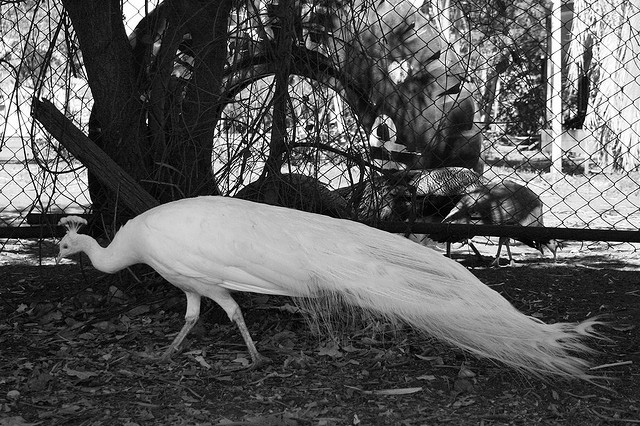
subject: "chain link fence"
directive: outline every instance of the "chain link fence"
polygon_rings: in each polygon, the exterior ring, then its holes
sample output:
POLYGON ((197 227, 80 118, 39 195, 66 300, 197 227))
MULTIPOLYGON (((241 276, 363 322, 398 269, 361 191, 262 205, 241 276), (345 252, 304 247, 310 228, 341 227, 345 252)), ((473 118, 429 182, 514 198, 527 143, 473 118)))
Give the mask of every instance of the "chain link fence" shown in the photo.
POLYGON ((28 226, 27 216, 31 213, 84 211, 90 207, 89 195, 86 187, 86 172, 81 164, 75 160, 31 118, 31 99, 38 96, 51 99, 70 118, 80 124, 86 123, 92 104, 91 94, 80 61, 79 53, 70 43, 72 30, 62 18, 64 12, 59 2, 34 2, 28 1, 0 5, 2 42, 0 50, 0 225, 7 229, 28 226))
MULTIPOLYGON (((640 11, 633 2, 621 0, 551 2, 484 0, 384 1, 307 1, 279 0, 243 4, 230 10, 220 109, 209 147, 200 153, 211 157, 212 192, 371 222, 392 221, 442 222, 471 195, 476 207, 480 196, 488 195, 493 208, 508 201, 529 216, 539 197, 544 221, 525 221, 517 211, 504 220, 471 208, 463 222, 636 232, 640 226, 640 82, 639 43, 640 11), (437 177, 432 171, 444 168, 465 173, 437 177), (474 185, 457 186, 471 176, 474 185)), ((20 235, 19 230, 41 224, 48 214, 94 213, 98 191, 90 194, 87 170, 30 115, 32 98, 48 99, 86 134, 91 134, 92 97, 77 36, 63 5, 54 1, 26 1, 1 4, 0 85, 0 223, 4 238, 20 235)), ((136 177, 158 200, 193 195, 176 180, 177 160, 188 144, 173 135, 186 119, 186 102, 197 76, 199 52, 190 34, 171 39, 171 3, 132 2, 123 3, 123 18, 136 63, 143 63, 139 91, 149 143, 139 148, 150 158, 149 175, 136 177), (172 52, 167 72, 166 51, 172 52)))

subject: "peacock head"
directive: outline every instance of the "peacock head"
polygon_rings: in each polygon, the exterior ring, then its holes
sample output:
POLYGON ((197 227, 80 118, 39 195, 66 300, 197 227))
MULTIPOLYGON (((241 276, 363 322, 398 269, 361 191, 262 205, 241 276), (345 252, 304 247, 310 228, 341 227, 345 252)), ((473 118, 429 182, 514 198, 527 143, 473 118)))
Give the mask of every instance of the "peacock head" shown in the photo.
POLYGON ((59 254, 56 259, 57 264, 62 258, 71 256, 83 250, 81 243, 82 239, 78 233, 80 227, 87 224, 86 220, 77 216, 67 216, 59 220, 59 225, 65 227, 67 231, 66 235, 61 240, 59 243, 59 254))

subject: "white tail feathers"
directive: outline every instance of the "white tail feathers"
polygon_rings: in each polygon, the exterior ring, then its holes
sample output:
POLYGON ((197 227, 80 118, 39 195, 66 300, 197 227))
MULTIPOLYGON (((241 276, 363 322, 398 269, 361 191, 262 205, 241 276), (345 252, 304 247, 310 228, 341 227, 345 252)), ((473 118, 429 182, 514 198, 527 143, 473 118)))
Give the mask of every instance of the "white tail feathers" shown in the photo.
POLYGON ((575 378, 591 381, 596 377, 587 373, 590 364, 578 356, 595 352, 583 342, 589 338, 600 338, 593 327, 601 322, 592 319, 579 323, 564 323, 548 324, 519 312, 497 293, 487 287, 484 294, 472 290, 467 294, 458 293, 462 288, 454 289, 447 295, 448 303, 443 303, 441 295, 432 296, 433 285, 404 282, 403 286, 396 286, 388 292, 372 292, 367 289, 342 289, 333 294, 327 293, 325 285, 318 289, 319 298, 300 298, 300 305, 326 326, 329 308, 339 317, 344 316, 345 306, 360 308, 407 324, 430 335, 476 355, 503 363, 516 370, 542 378, 554 377, 575 378))
MULTIPOLYGON (((309 298, 323 298, 327 301, 318 305, 319 312, 334 300, 406 323, 428 334, 477 355, 501 362, 520 371, 543 377, 558 377, 592 379, 588 372, 589 363, 579 357, 590 352, 584 340, 595 335, 592 328, 598 321, 592 320, 579 324, 547 324, 521 313, 497 292, 483 283, 462 265, 410 240, 356 223, 277 208, 249 205, 228 215, 241 223, 243 215, 247 215, 246 223, 253 224, 262 233, 251 236, 249 247, 260 250, 254 257, 247 250, 235 251, 233 259, 245 270, 258 274, 257 266, 267 266, 258 272, 266 281, 259 292, 309 298)), ((241 229, 228 238, 237 245, 241 229)), ((256 291, 254 287, 243 291, 256 291)))
MULTIPOLYGON (((535 318, 522 314, 497 292, 482 283, 462 266, 454 262, 439 270, 434 264, 439 258, 421 260, 413 255, 404 256, 402 252, 389 252, 381 248, 369 254, 380 259, 380 269, 377 274, 368 274, 367 279, 351 284, 343 279, 346 272, 326 265, 323 273, 317 275, 307 294, 329 300, 329 304, 320 302, 315 306, 325 314, 326 307, 338 301, 397 320, 476 355, 501 362, 519 371, 542 377, 551 376, 591 380, 595 377, 588 374, 589 363, 578 356, 594 352, 584 344, 585 339, 598 336, 593 327, 600 322, 592 319, 578 324, 567 323, 547 324, 535 318)), ((312 310, 315 302, 311 299, 303 303, 305 308, 312 310)), ((440 261, 444 263, 450 260, 441 257, 440 261)))

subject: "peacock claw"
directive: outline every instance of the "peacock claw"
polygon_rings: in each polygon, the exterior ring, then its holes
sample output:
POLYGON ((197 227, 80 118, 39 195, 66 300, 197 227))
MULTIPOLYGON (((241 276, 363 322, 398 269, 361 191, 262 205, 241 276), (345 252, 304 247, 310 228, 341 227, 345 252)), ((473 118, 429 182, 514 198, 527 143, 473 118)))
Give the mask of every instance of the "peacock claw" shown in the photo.
POLYGON ((156 358, 156 362, 159 363, 163 364, 167 364, 172 362, 172 360, 171 356, 165 356, 164 354, 156 358))
POLYGON ((262 355, 258 355, 253 361, 251 365, 248 367, 252 370, 259 369, 273 362, 270 358, 267 357, 262 355))
POLYGON ((258 370, 274 362, 269 358, 262 355, 258 354, 258 356, 254 357, 251 363, 247 365, 228 367, 224 368, 224 371, 228 372, 249 371, 253 371, 258 370))
POLYGON ((180 353, 182 350, 182 348, 175 348, 171 346, 165 350, 161 355, 153 357, 154 361, 158 363, 171 363, 173 360, 173 356, 180 353))

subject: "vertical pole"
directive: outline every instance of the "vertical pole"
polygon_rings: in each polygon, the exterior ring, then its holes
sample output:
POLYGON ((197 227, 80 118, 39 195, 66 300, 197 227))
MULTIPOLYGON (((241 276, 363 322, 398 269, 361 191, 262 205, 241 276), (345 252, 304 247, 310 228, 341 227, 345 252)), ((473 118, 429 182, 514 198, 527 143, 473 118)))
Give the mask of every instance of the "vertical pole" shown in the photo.
POLYGON ((553 0, 551 19, 551 36, 549 40, 550 59, 552 72, 549 76, 550 101, 551 121, 552 155, 552 159, 551 174, 554 179, 558 178, 562 173, 562 86, 562 55, 561 12, 562 0, 553 0))

